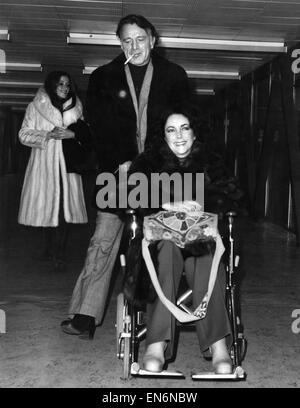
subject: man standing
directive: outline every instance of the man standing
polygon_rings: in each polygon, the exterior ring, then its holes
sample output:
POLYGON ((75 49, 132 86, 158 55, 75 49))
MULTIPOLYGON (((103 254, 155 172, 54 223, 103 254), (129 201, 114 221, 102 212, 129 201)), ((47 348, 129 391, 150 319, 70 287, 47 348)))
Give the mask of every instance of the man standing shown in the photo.
MULTIPOLYGON (((158 55, 154 50, 159 37, 154 27, 144 16, 128 15, 120 20, 116 31, 123 53, 106 65, 98 68, 91 74, 87 94, 87 117, 94 139, 101 172, 126 172, 132 160, 151 143, 154 127, 161 111, 166 107, 186 100, 190 96, 187 76, 183 68, 158 55)), ((74 317, 61 323, 62 329, 66 334, 83 335, 88 334, 92 339, 96 325, 101 324, 113 268, 118 252, 123 229, 123 223, 116 214, 100 210, 97 214, 95 231, 88 248, 85 264, 75 286, 68 313, 74 317)))

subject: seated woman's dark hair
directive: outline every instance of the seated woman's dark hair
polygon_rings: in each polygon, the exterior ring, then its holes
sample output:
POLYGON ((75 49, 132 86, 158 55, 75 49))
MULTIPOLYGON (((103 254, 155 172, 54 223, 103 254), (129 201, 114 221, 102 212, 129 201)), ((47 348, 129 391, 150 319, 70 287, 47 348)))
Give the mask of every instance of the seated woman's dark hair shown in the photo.
POLYGON ((200 140, 202 122, 200 118, 199 112, 195 106, 189 103, 185 103, 180 105, 170 106, 161 112, 158 120, 155 125, 154 129, 153 142, 158 149, 161 146, 165 143, 165 125, 167 120, 171 115, 176 114, 180 114, 184 116, 189 120, 190 126, 192 129, 196 138, 196 140, 200 140))
POLYGON ((44 83, 44 88, 50 99, 52 104, 61 111, 63 102, 57 95, 56 90, 58 84, 62 76, 66 76, 69 80, 70 88, 68 96, 68 99, 72 98, 73 100, 72 106, 74 102, 75 104, 76 94, 75 85, 71 77, 67 72, 63 71, 51 71, 47 76, 44 83))

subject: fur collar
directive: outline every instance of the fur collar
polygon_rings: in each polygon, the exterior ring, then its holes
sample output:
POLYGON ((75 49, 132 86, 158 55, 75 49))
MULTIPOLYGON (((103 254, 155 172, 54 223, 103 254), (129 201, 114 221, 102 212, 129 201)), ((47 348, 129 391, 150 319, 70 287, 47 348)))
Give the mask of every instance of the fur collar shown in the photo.
MULTIPOLYGON (((33 103, 38 112, 49 122, 56 126, 62 126, 67 127, 71 124, 75 122, 82 117, 82 105, 79 99, 76 96, 76 103, 74 107, 64 112, 62 116, 58 109, 53 106, 48 95, 42 86, 38 91, 33 101, 33 103)), ((71 102, 66 101, 66 106, 71 102)))
POLYGON ((203 172, 206 166, 205 159, 204 148, 202 143, 196 140, 193 145, 191 152, 188 157, 181 161, 177 157, 171 150, 165 142, 159 149, 153 148, 145 151, 144 156, 144 160, 151 166, 151 171, 172 173, 173 172, 181 172, 179 173, 190 172, 192 173, 197 172, 203 172))

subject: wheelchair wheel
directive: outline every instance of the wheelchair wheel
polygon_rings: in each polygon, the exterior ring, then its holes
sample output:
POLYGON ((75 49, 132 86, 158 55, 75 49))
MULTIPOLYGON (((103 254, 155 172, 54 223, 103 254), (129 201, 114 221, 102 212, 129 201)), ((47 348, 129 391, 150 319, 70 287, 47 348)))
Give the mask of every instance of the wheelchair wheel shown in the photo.
POLYGON ((241 364, 245 357, 247 350, 247 341, 245 337, 244 336, 242 325, 240 324, 240 320, 238 316, 236 316, 236 323, 234 327, 235 327, 236 332, 234 341, 235 341, 236 346, 232 345, 230 350, 230 354, 233 361, 237 363, 237 365, 241 365, 241 364))
POLYGON ((123 293, 120 293, 117 298, 117 306, 116 327, 116 337, 117 353, 117 357, 121 359, 124 351, 124 345, 121 338, 121 334, 123 333, 124 329, 125 308, 125 304, 124 295, 123 293))
POLYGON ((131 359, 130 346, 130 337, 126 337, 122 339, 122 341, 124 345, 123 360, 123 379, 127 380, 129 378, 130 372, 131 359))
POLYGON ((117 353, 117 357, 123 361, 123 373, 122 378, 126 380, 130 377, 131 353, 131 318, 127 312, 127 308, 125 300, 123 293, 120 293, 117 298, 117 306, 116 329, 117 353))

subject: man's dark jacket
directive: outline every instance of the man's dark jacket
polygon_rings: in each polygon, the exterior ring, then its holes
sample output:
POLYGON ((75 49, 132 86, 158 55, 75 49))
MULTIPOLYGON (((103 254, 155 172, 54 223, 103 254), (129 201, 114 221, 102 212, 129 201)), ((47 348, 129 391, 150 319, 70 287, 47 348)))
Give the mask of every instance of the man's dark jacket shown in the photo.
MULTIPOLYGON (((124 66, 125 57, 123 53, 106 65, 98 68, 91 74, 87 94, 87 119, 90 125, 99 162, 99 171, 104 172, 114 172, 118 166, 126 161, 131 161, 137 156, 138 152, 136 137, 136 115, 126 78, 124 66)), ((150 146, 155 123, 161 112, 165 107, 189 98, 189 88, 187 75, 182 67, 169 61, 153 52, 152 56, 153 74, 148 102, 147 117, 147 133, 145 145, 150 146)))

